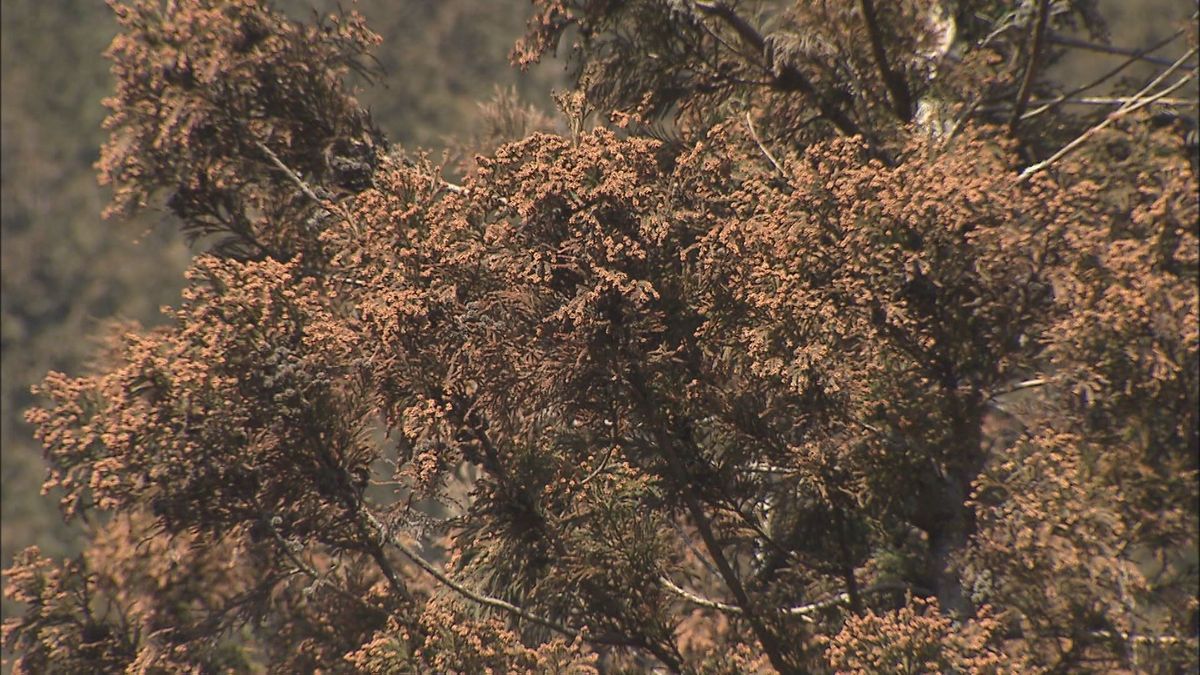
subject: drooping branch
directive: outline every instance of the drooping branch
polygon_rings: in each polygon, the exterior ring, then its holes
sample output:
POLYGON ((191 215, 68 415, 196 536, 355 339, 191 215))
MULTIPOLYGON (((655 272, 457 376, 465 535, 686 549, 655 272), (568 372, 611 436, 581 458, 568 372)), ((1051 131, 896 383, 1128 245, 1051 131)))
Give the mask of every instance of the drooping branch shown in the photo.
POLYGON ((763 55, 765 47, 765 40, 761 34, 744 19, 723 2, 707 0, 699 0, 694 4, 705 15, 715 17, 728 24, 749 47, 757 54, 763 55))
POLYGON ((999 392, 992 394, 985 398, 993 399, 1022 390, 1041 387, 1047 385, 1050 381, 1044 378, 1034 378, 1016 383, 999 392))
POLYGON ((301 559, 297 553, 292 550, 292 544, 281 535, 269 518, 262 518, 260 523, 271 535, 285 555, 292 563, 298 573, 302 574, 310 579, 312 584, 316 586, 327 588, 339 596, 367 609, 375 613, 386 615, 386 611, 381 608, 367 602, 362 596, 347 591, 327 578, 301 559))
POLYGON ((579 631, 546 618, 538 616, 506 601, 477 593, 457 582, 439 570, 398 538, 371 513, 364 509, 362 514, 381 540, 396 548, 408 559, 445 586, 466 598, 479 604, 501 610, 574 639, 580 635, 579 631))
POLYGON ((787 174, 779 162, 771 152, 764 144, 759 137, 754 127, 750 112, 748 110, 745 115, 748 130, 752 139, 756 144, 765 157, 772 166, 783 178, 787 179, 787 174))
POLYGON ((327 201, 318 197, 313 189, 293 170, 285 164, 271 148, 261 141, 254 141, 259 150, 265 154, 271 162, 285 174, 301 191, 308 198, 317 205, 323 208, 329 208, 327 201))
POLYGON ((1181 29, 1171 35, 1142 49, 1136 50, 1124 61, 1098 77, 1089 82, 1079 86, 1048 101, 1030 102, 1038 107, 1022 115, 1020 119, 1025 120, 1041 114, 1052 108, 1065 102, 1074 103, 1088 103, 1088 100, 1075 98, 1080 94, 1103 84, 1119 74, 1144 56, 1160 49, 1184 35, 1185 31, 1181 29))
MULTIPOLYGON (((590 643, 615 646, 634 647, 649 647, 643 641, 623 635, 610 633, 594 634, 588 633, 536 614, 510 602, 476 592, 456 581, 433 565, 391 533, 386 532, 377 520, 370 516, 374 524, 385 537, 388 543, 396 548, 408 559, 440 583, 465 598, 475 603, 501 611, 549 629, 572 639, 580 637, 590 643)), ((651 650, 673 672, 681 672, 680 664, 660 650, 651 650)))

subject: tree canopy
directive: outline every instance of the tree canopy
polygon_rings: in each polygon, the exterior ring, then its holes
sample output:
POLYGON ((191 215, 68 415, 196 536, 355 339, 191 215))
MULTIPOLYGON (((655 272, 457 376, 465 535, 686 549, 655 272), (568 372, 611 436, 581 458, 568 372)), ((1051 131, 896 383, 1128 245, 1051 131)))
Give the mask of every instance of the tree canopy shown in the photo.
POLYGON ((1090 1, 837 3, 713 0, 538 0, 512 61, 525 66, 554 53, 567 60, 575 87, 557 94, 563 132, 512 100, 494 105, 495 127, 457 183, 426 153, 390 144, 345 79, 370 70, 377 37, 354 11, 295 21, 256 0, 111 0, 123 30, 108 49, 116 80, 98 172, 113 187, 112 218, 162 204, 207 252, 192 263, 182 300, 162 327, 114 333, 84 375, 48 374, 27 419, 36 427, 65 516, 90 523, 87 551, 60 561, 29 548, 6 573, 6 593, 26 606, 3 630, 20 672, 1005 672, 1176 671, 1197 668, 1200 356, 1195 17, 1159 44, 1129 52, 1093 82, 1059 81, 1052 66, 1070 50, 1104 47, 1104 16, 1090 1), (1126 68, 1148 59, 1152 74, 1121 79, 1126 68))

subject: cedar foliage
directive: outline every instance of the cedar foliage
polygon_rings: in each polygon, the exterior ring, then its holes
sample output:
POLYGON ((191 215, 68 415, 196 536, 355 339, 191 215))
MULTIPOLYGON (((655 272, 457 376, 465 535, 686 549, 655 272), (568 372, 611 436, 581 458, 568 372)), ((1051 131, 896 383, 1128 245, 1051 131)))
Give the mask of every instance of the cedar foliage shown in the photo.
MULTIPOLYGON (((124 29, 109 51, 118 80, 100 172, 114 187, 114 215, 164 201, 190 234, 224 236, 193 264, 183 300, 166 327, 115 334, 89 375, 49 374, 31 411, 65 514, 92 522, 92 544, 78 559, 54 561, 28 549, 7 573, 6 592, 27 609, 4 626, 20 672, 454 672, 1057 672, 1195 669, 1200 375, 1195 141, 1184 118, 1164 107, 1196 73, 1194 24, 1176 36, 1189 51, 1148 82, 1114 83, 1115 110, 1071 105, 1078 92, 1044 74, 1064 48, 1050 37, 1081 25, 1101 39, 1104 20, 1090 3, 825 3, 540 1, 513 59, 526 65, 564 44, 579 87, 558 97, 571 134, 532 133, 479 155, 462 185, 447 182, 428 157, 388 146, 342 78, 365 63, 374 36, 353 12, 296 24, 257 1, 112 2, 124 29)), ((510 106, 496 112, 498 121, 531 115, 510 106)))

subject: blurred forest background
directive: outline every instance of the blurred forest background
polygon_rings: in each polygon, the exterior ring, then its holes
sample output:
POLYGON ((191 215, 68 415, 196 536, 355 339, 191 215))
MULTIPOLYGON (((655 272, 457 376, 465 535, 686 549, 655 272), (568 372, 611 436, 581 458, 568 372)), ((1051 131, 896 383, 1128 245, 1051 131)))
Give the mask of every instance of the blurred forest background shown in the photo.
MULTIPOLYGON (((176 303, 190 252, 167 215, 130 222, 104 222, 98 216, 108 197, 97 184, 92 166, 104 137, 102 99, 111 88, 107 62, 100 57, 117 28, 103 0, 5 0, 2 17, 2 135, 0 177, 2 184, 2 393, 0 397, 0 441, 2 445, 2 564, 7 568, 16 552, 33 543, 55 558, 77 552, 77 531, 61 522, 54 501, 38 494, 44 473, 39 451, 21 414, 33 401, 28 388, 52 369, 78 374, 104 325, 128 319, 152 326, 159 319, 159 306, 176 303)), ((524 75, 508 65, 507 56, 529 13, 529 0, 363 0, 355 6, 384 40, 376 53, 383 72, 374 86, 364 85, 360 97, 390 140, 409 148, 428 148, 435 159, 449 151, 451 167, 465 159, 463 149, 496 135, 496 116, 483 105, 502 96, 551 114, 550 90, 566 86, 562 62, 547 63, 524 75)), ((1193 0, 1153 0, 1135 3, 1104 0, 1104 14, 1111 19, 1112 45, 1144 47, 1166 36, 1197 7, 1193 0)), ((1065 81, 1084 81, 1124 60, 1118 55, 1077 49, 1059 68, 1065 81)), ((337 8, 334 1, 288 0, 277 4, 296 18, 337 8)), ((4 603, 5 618, 15 609, 4 603)))

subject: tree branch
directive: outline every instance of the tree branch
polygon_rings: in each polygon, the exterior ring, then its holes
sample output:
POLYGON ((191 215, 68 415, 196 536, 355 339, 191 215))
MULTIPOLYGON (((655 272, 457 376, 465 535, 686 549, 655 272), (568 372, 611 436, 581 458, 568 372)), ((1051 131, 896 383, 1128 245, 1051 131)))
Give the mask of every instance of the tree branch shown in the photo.
POLYGON ((501 610, 574 639, 580 635, 580 631, 543 617, 538 616, 506 601, 477 593, 455 581, 439 570, 394 536, 389 536, 387 540, 412 562, 441 583, 466 598, 479 604, 501 610))
POLYGON ((880 28, 878 22, 873 0, 860 0, 860 6, 871 44, 872 53, 882 80, 886 87, 892 102, 894 114, 905 123, 911 121, 913 114, 913 108, 910 90, 904 78, 893 70, 888 62, 880 28))
MULTIPOLYGON (((820 112, 823 117, 827 119, 845 135, 867 137, 859 126, 840 108, 833 105, 818 93, 808 78, 791 64, 778 64, 777 72, 766 72, 771 79, 771 87, 780 91, 797 91, 810 99, 820 112)), ((695 5, 702 14, 714 17, 728 24, 755 53, 766 55, 766 40, 757 30, 725 3, 718 0, 696 0, 695 5)))
POLYGON ((271 161, 275 166, 285 173, 286 176, 295 183, 302 193, 318 206, 330 210, 326 200, 323 200, 316 195, 314 190, 294 171, 283 162, 273 150, 262 141, 256 140, 255 144, 271 161))
POLYGON ((1153 95, 1146 95, 1150 91, 1197 53, 1197 48, 1193 48, 1188 51, 1145 87, 1130 99, 1138 102, 1124 105, 1109 115, 1100 123, 1088 130, 1046 159, 1028 167, 1019 176, 1019 181, 1026 181, 1033 175, 1045 169, 1080 146, 1094 135, 1119 119, 1158 100, 1167 96, 1180 88, 1196 75, 1195 69, 1170 86, 1153 95))
MULTIPOLYGON (((815 621, 811 615, 830 608, 850 604, 852 595, 846 591, 823 600, 799 606, 774 609, 781 615, 802 619, 811 623, 815 621)), ((697 606, 732 614, 743 615, 743 609, 739 606, 712 600, 678 586, 664 575, 659 580, 662 586, 679 597, 697 606)), ((903 582, 883 582, 859 590, 861 596, 875 595, 890 592, 907 591, 925 594, 929 591, 903 582)))
POLYGON ((1124 48, 1081 40, 1050 31, 1047 36, 1047 41, 1051 44, 1115 55, 1126 56, 1160 66, 1171 66, 1171 60, 1164 58, 1149 56, 1142 50, 1124 48))
POLYGON ((1079 94, 1094 88, 1104 83, 1138 61, 1143 56, 1162 48, 1185 34, 1185 30, 1181 29, 1173 34, 1149 46, 1135 51, 1125 61, 1088 83, 1080 86, 1049 101, 1040 101, 1036 103, 1039 107, 1022 115, 1022 120, 1028 119, 1040 114, 1053 107, 1066 101, 1075 102, 1079 99, 1072 99, 1079 94))
POLYGON ((723 2, 708 0, 697 0, 695 5, 703 14, 716 17, 728 24, 748 46, 752 48, 756 54, 764 55, 765 45, 765 40, 759 32, 744 19, 723 2))
POLYGON ((748 129, 752 138, 760 150, 773 167, 785 180, 788 176, 778 161, 760 139, 754 128, 750 112, 748 110, 745 116, 748 129))
POLYGON ((783 651, 775 635, 769 631, 758 614, 753 603, 717 540, 708 517, 692 485, 691 477, 675 449, 675 444, 672 437, 660 415, 654 413, 656 408, 640 375, 635 372, 628 379, 635 400, 651 424, 660 455, 665 459, 672 480, 679 491, 709 554, 746 620, 759 641, 772 666, 781 673, 790 672, 792 669, 783 655, 783 651))
POLYGON ((1031 49, 1015 104, 1008 123, 1010 136, 1015 134, 1027 106, 1032 90, 1033 83, 1036 78, 1036 73, 1041 57, 1049 15, 1049 0, 1039 0, 1033 20, 1033 33, 1031 49))
POLYGON ((986 398, 989 400, 1002 396, 1026 389, 1037 388, 1049 384, 1049 380, 1042 378, 1035 378, 1015 383, 1004 390, 990 395, 986 398))
POLYGON ((314 585, 326 587, 338 595, 354 603, 386 616, 386 611, 367 602, 360 596, 349 592, 330 581, 302 560, 292 549, 291 543, 284 539, 273 524, 267 518, 262 518, 259 523, 265 526, 286 556, 293 564, 298 572, 303 574, 312 580, 314 585))

